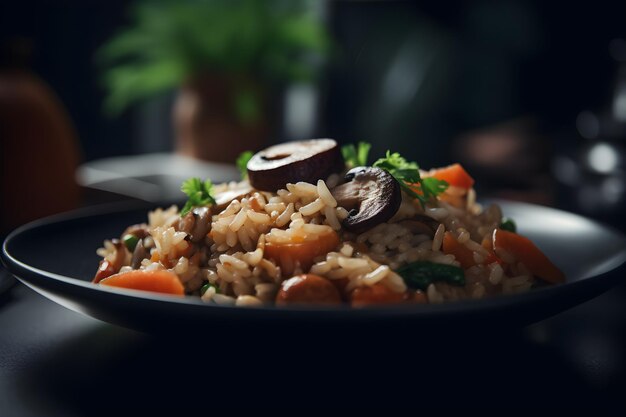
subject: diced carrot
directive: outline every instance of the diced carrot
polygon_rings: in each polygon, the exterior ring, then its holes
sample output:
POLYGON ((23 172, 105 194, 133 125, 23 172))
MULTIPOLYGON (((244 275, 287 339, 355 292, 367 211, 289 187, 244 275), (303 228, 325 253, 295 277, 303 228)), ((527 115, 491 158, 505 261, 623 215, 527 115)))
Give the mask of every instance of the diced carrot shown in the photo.
POLYGON ((496 262, 502 265, 503 261, 495 254, 492 242, 492 238, 488 235, 487 236, 486 235, 481 243, 481 244, 489 253, 489 254, 485 259, 484 264, 487 265, 496 262))
POLYGON ((171 272, 163 270, 148 271, 140 270, 134 270, 128 272, 116 274, 101 280, 99 284, 116 287, 139 290, 155 292, 176 295, 180 296, 184 295, 184 288, 177 275, 171 272))
POLYGON ((543 252, 531 241, 527 238, 518 234, 500 229, 495 229, 493 235, 492 243, 495 252, 503 251, 512 256, 517 260, 521 262, 536 276, 553 284, 565 282, 565 276, 561 270, 553 264, 543 252))
MULTIPOLYGON (((463 244, 459 243, 451 232, 445 232, 442 247, 442 251, 447 254, 451 254, 455 256, 456 260, 460 263, 462 268, 466 269, 476 265, 477 264, 474 258, 473 251, 463 244)), ((485 258, 482 264, 487 265, 494 262, 503 263, 494 252, 490 239, 486 238, 481 245, 490 252, 485 258)))
POLYGON ((456 163, 449 166, 433 170, 429 173, 425 174, 424 177, 432 177, 446 181, 449 185, 461 188, 468 189, 472 187, 474 183, 474 179, 470 176, 460 164, 456 163))
POLYGON ((473 251, 468 248, 463 244, 459 243, 451 232, 445 232, 444 235, 442 249, 444 253, 448 254, 452 254, 461 265, 462 268, 466 269, 476 265, 473 255, 473 251))
POLYGON ((315 257, 325 254, 336 248, 340 241, 336 232, 331 230, 330 232, 319 235, 317 239, 309 240, 299 240, 295 243, 280 243, 266 242, 265 247, 264 256, 277 262, 281 267, 282 272, 284 276, 289 276, 294 272, 296 260, 304 271, 308 270, 311 266, 315 257))

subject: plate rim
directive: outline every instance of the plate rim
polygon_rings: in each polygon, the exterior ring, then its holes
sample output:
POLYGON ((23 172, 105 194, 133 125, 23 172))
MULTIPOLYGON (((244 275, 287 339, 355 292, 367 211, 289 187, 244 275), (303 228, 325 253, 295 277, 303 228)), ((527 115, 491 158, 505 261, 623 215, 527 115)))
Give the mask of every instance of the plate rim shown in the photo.
MULTIPOLYGON (((556 214, 566 214, 583 220, 613 235, 624 242, 624 248, 607 271, 574 281, 536 289, 520 294, 501 294, 497 296, 475 300, 463 300, 439 304, 399 305, 376 306, 361 308, 353 308, 347 305, 327 307, 323 306, 310 307, 292 306, 277 308, 273 306, 257 306, 249 307, 216 305, 203 302, 200 298, 191 296, 180 297, 137 290, 105 287, 79 279, 36 268, 18 259, 9 252, 10 243, 25 233, 43 227, 106 215, 112 215, 170 205, 177 202, 166 202, 158 203, 138 201, 126 201, 85 207, 35 220, 21 226, 7 235, 3 242, 0 257, 7 270, 21 282, 48 297, 38 290, 38 285, 29 282, 41 279, 49 279, 64 286, 77 287, 92 294, 102 294, 106 297, 120 297, 154 303, 166 303, 209 312, 213 310, 227 314, 244 315, 248 314, 282 315, 286 312, 320 318, 327 315, 343 314, 342 319, 375 317, 376 318, 438 314, 454 315, 461 312, 490 310, 530 302, 534 299, 550 298, 563 292, 579 292, 601 281, 613 280, 617 281, 618 272, 626 267, 626 235, 611 226, 578 214, 550 207, 523 202, 499 199, 483 199, 481 203, 493 203, 518 206, 551 211, 556 214)), ((586 299, 590 299, 611 288, 615 283, 606 285, 603 290, 586 299)))

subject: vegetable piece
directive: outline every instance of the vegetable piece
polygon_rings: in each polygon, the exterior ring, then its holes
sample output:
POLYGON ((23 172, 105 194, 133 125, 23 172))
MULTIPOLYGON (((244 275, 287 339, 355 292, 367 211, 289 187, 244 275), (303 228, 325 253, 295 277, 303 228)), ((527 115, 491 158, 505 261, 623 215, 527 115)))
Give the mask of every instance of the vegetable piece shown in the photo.
POLYGON ((295 263, 298 262, 303 270, 308 270, 313 263, 315 257, 326 254, 336 248, 340 242, 339 238, 336 232, 329 228, 329 232, 319 235, 316 239, 290 243, 275 243, 270 241, 266 241, 264 255, 267 258, 272 259, 280 265, 283 276, 288 276, 292 274, 295 268, 295 263))
POLYGON ((330 174, 343 170, 344 165, 340 150, 336 142, 332 139, 315 139, 311 140, 284 143, 270 147, 254 155, 247 163, 248 178, 251 185, 259 190, 276 192, 275 191, 285 187, 287 183, 295 183, 299 181, 314 183, 318 180, 327 178, 330 174))
POLYGON ((237 199, 239 200, 252 194, 255 190, 246 182, 241 182, 225 191, 214 194, 215 202, 214 208, 216 213, 218 213, 226 208, 233 200, 237 199))
POLYGON ((92 281, 94 283, 98 283, 102 280, 118 272, 119 268, 117 270, 112 263, 105 259, 101 260, 97 271, 92 281))
POLYGON ((134 224, 126 228, 122 234, 122 236, 131 235, 135 236, 140 239, 142 239, 148 236, 149 236, 149 228, 147 224, 145 223, 142 223, 138 224, 134 224))
POLYGON ((332 189, 331 192, 338 205, 350 211, 350 215, 343 220, 342 224, 346 229, 356 233, 360 233, 388 220, 396 213, 400 206, 402 197, 399 184, 388 172, 380 168, 368 167, 357 167, 348 171, 345 177, 346 182, 332 189))
POLYGON ((203 182, 200 178, 189 178, 182 183, 181 190, 188 196, 188 200, 181 210, 179 215, 184 216, 191 211, 193 207, 200 207, 215 204, 215 200, 212 194, 213 183, 208 179, 203 182))
POLYGON ((448 186, 447 182, 440 180, 436 178, 422 179, 418 164, 414 162, 409 162, 398 153, 391 153, 387 151, 386 156, 376 161, 373 166, 383 169, 390 173, 399 183, 405 193, 413 198, 419 200, 423 207, 429 200, 436 198, 436 196, 444 192, 448 186))
POLYGON ((371 146, 371 144, 364 142, 359 142, 356 148, 354 144, 350 144, 344 145, 341 149, 345 164, 348 169, 350 169, 359 166, 367 166, 368 157, 371 146))
POLYGON ((561 270, 553 264, 541 250, 531 241, 527 238, 518 234, 501 229, 494 229, 492 241, 494 252, 503 259, 509 255, 521 262, 536 276, 544 280, 554 284, 565 282, 565 276, 561 270))
POLYGON ((111 242, 115 249, 114 255, 111 257, 107 257, 111 260, 105 259, 101 260, 97 271, 92 282, 97 283, 103 279, 117 273, 123 265, 124 261, 126 257, 126 253, 125 245, 117 239, 112 239, 111 242))
MULTIPOLYGON (((466 269, 476 265, 476 261, 474 260, 473 251, 468 248, 463 244, 459 243, 452 233, 446 232, 443 239, 442 250, 445 253, 454 255, 456 260, 460 263, 462 268, 466 269)), ((494 262, 503 263, 494 253, 490 240, 488 238, 482 245, 489 253, 482 264, 488 265, 494 262)))
POLYGON ((180 218, 178 225, 178 229, 188 235, 191 242, 197 243, 203 240, 211 229, 212 211, 210 207, 196 207, 180 218))
POLYGON ((341 303, 341 298, 339 292, 330 280, 313 274, 303 274, 291 278, 283 282, 279 291, 276 297, 276 306, 302 305, 333 305, 341 303))
POLYGON ((136 236, 131 234, 127 234, 123 236, 122 240, 125 245, 130 252, 133 252, 136 246, 140 239, 136 236))
POLYGON ((516 224, 513 219, 507 218, 503 218, 501 223, 500 225, 500 229, 508 231, 514 233, 516 233, 517 229, 516 224))
POLYGON ((252 151, 243 151, 238 157, 236 161, 236 165, 240 172, 241 178, 243 180, 247 179, 248 175, 247 168, 247 164, 254 154, 252 151))
POLYGON ((163 270, 148 271, 140 270, 134 270, 128 272, 117 274, 101 280, 99 284, 116 287, 155 292, 183 296, 184 294, 184 288, 177 275, 171 272, 163 270))
POLYGON ((433 170, 424 175, 428 178, 434 178, 456 187, 467 189, 471 188, 474 184, 474 180, 465 170, 460 164, 456 163, 449 166, 433 170))
POLYGON ((473 251, 468 248, 463 244, 459 243, 451 232, 445 232, 444 235, 442 247, 442 251, 446 254, 452 254, 455 258, 461 265, 462 268, 466 269, 472 266, 476 265, 473 255, 473 251))
POLYGON ((141 239, 140 239, 136 245, 133 252, 131 259, 131 263, 130 265, 132 269, 139 269, 143 260, 150 257, 149 251, 145 248, 141 239))
POLYGON ((404 227, 409 229, 413 234, 421 234, 429 236, 432 239, 434 236, 440 223, 430 217, 422 215, 415 215, 409 219, 403 220, 397 223, 404 227))
POLYGON ((371 286, 356 287, 350 294, 350 303, 352 307, 363 307, 381 305, 402 303, 409 300, 409 294, 405 292, 403 293, 397 293, 390 289, 382 283, 377 283, 371 286))
POLYGON ((209 288, 213 287, 215 289, 215 293, 220 293, 219 289, 220 288, 215 285, 210 283, 207 283, 203 285, 200 290, 200 295, 203 296, 209 288))
POLYGON ((411 288, 423 290, 425 291, 430 284, 437 281, 445 282, 452 285, 459 286, 465 285, 464 270, 456 266, 440 264, 426 261, 418 261, 406 265, 395 272, 402 276, 407 286, 411 288))

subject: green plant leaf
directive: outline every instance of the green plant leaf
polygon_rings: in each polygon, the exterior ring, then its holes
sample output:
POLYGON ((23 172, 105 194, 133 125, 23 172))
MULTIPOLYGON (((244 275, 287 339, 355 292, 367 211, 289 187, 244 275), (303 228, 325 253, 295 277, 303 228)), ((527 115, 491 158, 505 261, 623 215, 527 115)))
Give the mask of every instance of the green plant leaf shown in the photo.
MULTIPOLYGON (((130 104, 175 87, 195 76, 207 72, 216 74, 241 75, 254 79, 288 81, 312 79, 332 43, 323 24, 308 12, 309 1, 255 0, 194 0, 178 1, 170 0, 150 1, 144 0, 137 3, 130 12, 131 25, 102 46, 95 56, 96 63, 104 69, 103 82, 109 93, 104 106, 110 112, 120 112, 130 104)), ((242 122, 253 120, 260 115, 258 100, 250 94, 235 90, 233 98, 234 110, 242 122)))

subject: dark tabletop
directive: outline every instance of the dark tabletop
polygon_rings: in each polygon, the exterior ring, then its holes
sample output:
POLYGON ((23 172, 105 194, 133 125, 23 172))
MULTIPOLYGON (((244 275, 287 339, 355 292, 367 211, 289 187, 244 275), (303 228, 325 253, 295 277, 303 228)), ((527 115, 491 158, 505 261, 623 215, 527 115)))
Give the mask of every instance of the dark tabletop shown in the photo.
POLYGON ((552 318, 523 329, 501 329, 482 334, 452 334, 446 329, 426 334, 418 330, 396 334, 392 328, 384 337, 320 331, 265 335, 262 328, 252 332, 239 332, 235 322, 230 330, 197 329, 200 336, 148 335, 101 322, 66 309, 43 297, 19 283, 0 297, 0 416, 62 416, 106 414, 123 406, 143 411, 172 409, 197 408, 207 413, 219 407, 297 411, 316 407, 407 407, 416 412, 425 408, 462 408, 495 407, 510 409, 550 406, 565 409, 603 409, 620 415, 626 408, 626 285, 622 285, 593 300, 552 318))

